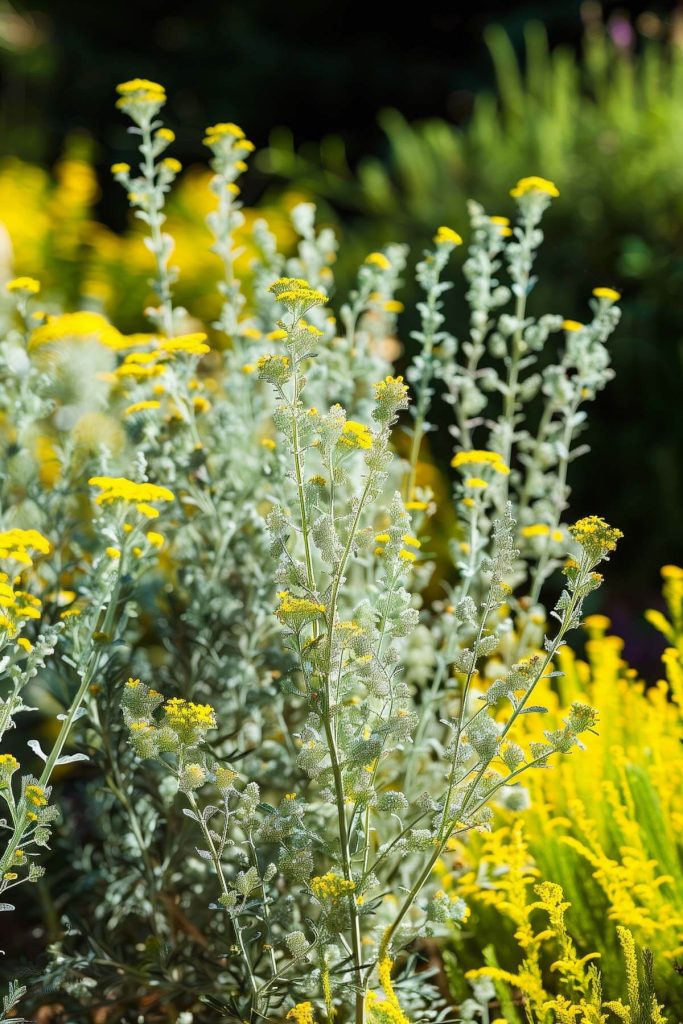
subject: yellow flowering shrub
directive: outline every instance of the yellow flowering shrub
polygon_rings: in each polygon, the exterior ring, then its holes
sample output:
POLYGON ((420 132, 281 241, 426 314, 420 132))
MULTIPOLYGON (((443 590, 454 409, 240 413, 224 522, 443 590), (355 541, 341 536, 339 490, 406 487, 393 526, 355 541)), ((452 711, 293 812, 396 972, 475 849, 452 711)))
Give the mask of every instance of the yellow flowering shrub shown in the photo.
MULTIPOLYGON (((681 855, 683 770, 683 668, 682 664, 683 570, 667 565, 662 571, 668 614, 647 611, 646 618, 662 632, 670 645, 663 653, 664 679, 648 687, 623 658, 623 640, 609 633, 610 620, 602 614, 586 618, 585 660, 566 647, 558 654, 556 666, 562 673, 537 692, 538 701, 548 709, 543 725, 558 727, 566 701, 587 702, 600 709, 599 722, 582 740, 586 749, 529 778, 529 807, 513 826, 503 811, 490 834, 455 848, 437 867, 443 886, 473 903, 475 944, 464 944, 470 964, 490 942, 495 949, 496 961, 507 974, 514 960, 513 939, 525 952, 528 973, 531 936, 527 914, 529 888, 541 878, 560 885, 571 907, 566 925, 582 956, 597 955, 605 993, 615 998, 626 991, 627 975, 619 929, 626 929, 639 948, 653 951, 655 984, 671 1010, 679 1012, 676 968, 683 954, 683 859, 681 855), (493 911, 504 915, 517 930, 495 939, 493 911), (469 870, 455 866, 459 858, 472 866, 469 870)), ((534 951, 533 979, 518 975, 510 985, 537 998, 548 978, 534 951)), ((527 721, 526 740, 533 743, 540 733, 527 721)))

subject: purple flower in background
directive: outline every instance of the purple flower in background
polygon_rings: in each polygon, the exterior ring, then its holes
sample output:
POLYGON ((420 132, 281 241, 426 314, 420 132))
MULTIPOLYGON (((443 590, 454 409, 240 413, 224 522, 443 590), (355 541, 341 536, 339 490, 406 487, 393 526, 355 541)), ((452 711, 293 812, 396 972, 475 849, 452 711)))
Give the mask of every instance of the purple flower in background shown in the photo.
POLYGON ((635 40, 635 32, 629 20, 625 17, 618 15, 611 19, 608 25, 608 29, 611 37, 615 45, 622 49, 631 49, 635 40))

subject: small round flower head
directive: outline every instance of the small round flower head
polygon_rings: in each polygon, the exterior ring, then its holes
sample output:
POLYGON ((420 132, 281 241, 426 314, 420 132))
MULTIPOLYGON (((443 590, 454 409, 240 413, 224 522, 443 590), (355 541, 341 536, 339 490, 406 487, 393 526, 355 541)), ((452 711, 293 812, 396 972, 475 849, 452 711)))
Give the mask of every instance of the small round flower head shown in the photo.
POLYGON ((344 425, 343 432, 339 443, 351 448, 364 449, 366 450, 372 448, 372 435, 368 427, 361 423, 351 420, 347 420, 344 425))
POLYGON ((624 536, 619 529, 609 526, 605 520, 598 516, 590 516, 579 520, 569 528, 569 532, 584 550, 592 562, 602 559, 608 552, 615 550, 618 540, 624 536))
POLYGON ((390 375, 374 385, 376 407, 371 415, 381 424, 386 424, 392 421, 399 410, 407 408, 409 403, 408 388, 402 376, 395 377, 390 375))
POLYGON ((9 281, 5 285, 5 290, 11 293, 23 293, 27 295, 36 295, 40 290, 40 285, 39 281, 33 278, 24 276, 25 277, 18 277, 9 281))
POLYGON ((216 727, 215 712, 211 706, 187 701, 181 698, 172 698, 164 705, 165 717, 165 724, 171 728, 177 735, 180 743, 187 746, 195 746, 203 740, 207 732, 216 727))
POLYGON ((330 870, 325 875, 313 877, 310 882, 310 886, 311 890, 318 900, 324 903, 335 904, 345 897, 354 892, 355 888, 355 882, 345 879, 330 870))
POLYGON ((303 625, 325 614, 326 606, 322 604, 308 599, 294 596, 288 591, 282 591, 277 594, 280 601, 276 614, 280 621, 294 629, 299 629, 303 625))
POLYGON ((517 183, 510 191, 510 195, 514 198, 519 198, 531 194, 543 195, 554 198, 559 196, 559 191, 554 183, 547 179, 537 176, 531 176, 520 179, 517 183))
POLYGON ((169 175, 176 176, 182 169, 182 165, 180 161, 172 157, 166 157, 161 162, 160 167, 169 175))
POLYGON ((488 450, 461 450, 455 454, 451 461, 451 467, 456 468, 472 465, 481 466, 488 466, 496 473, 503 475, 508 475, 510 470, 499 452, 488 450))
POLYGON ((305 279, 284 277, 274 282, 269 289, 282 304, 299 319, 312 307, 326 303, 329 299, 325 294, 312 286, 305 279))
POLYGON ((120 176, 123 177, 127 176, 130 172, 131 168, 129 164, 125 162, 119 162, 112 164, 110 169, 113 176, 116 177, 120 176))
POLYGON ((0 785, 7 782, 15 772, 19 769, 20 765, 17 759, 11 754, 0 754, 0 785))
POLYGON ((257 361, 257 368, 260 379, 264 380, 272 384, 282 385, 290 378, 292 373, 290 360, 287 356, 280 354, 270 354, 260 357, 257 361))
POLYGON ((236 124, 229 122, 223 122, 207 127, 203 144, 213 148, 218 142, 227 141, 231 143, 245 139, 244 131, 236 124))
POLYGON ((136 720, 129 723, 130 737, 130 743, 137 757, 142 760, 153 759, 158 755, 159 751, 158 735, 159 731, 155 728, 153 724, 147 721, 136 720))
POLYGON ((292 1021, 296 1024, 315 1024, 314 1019, 314 1011, 312 1003, 308 1001, 298 1003, 287 1012, 286 1020, 292 1021))
POLYGON ((570 712, 566 722, 568 728, 573 734, 578 734, 594 728, 597 723, 598 717, 598 713, 596 709, 586 704, 575 702, 571 706, 570 712))
POLYGON ((237 777, 237 773, 231 769, 225 766, 218 766, 215 770, 215 782, 218 789, 223 792, 231 788, 234 781, 237 777))
POLYGON ((164 87, 158 83, 145 79, 138 78, 119 84, 116 91, 120 94, 116 106, 125 112, 138 124, 150 121, 161 109, 167 100, 164 87))
POLYGON ((562 321, 562 327, 565 331, 570 332, 576 332, 582 330, 584 326, 582 323, 571 319, 566 319, 562 321))
POLYGON ((446 226, 440 226, 437 231, 433 239, 435 244, 439 246, 448 246, 452 248, 458 246, 462 245, 462 237, 455 231, 451 228, 446 226))
POLYGON ((508 217, 495 215, 489 218, 491 225, 498 229, 499 234, 503 237, 508 237, 514 234, 510 225, 510 221, 508 217))
POLYGON ((181 353, 193 356, 200 356, 210 352, 210 347, 207 343, 207 337, 205 333, 201 332, 195 332, 195 333, 179 336, 169 339, 163 339, 159 344, 159 351, 165 354, 172 354, 181 353))
POLYGON ((24 795, 27 805, 34 808, 40 808, 47 806, 47 796, 45 791, 39 784, 28 784, 25 789, 24 795))
POLYGON ((366 257, 365 262, 367 265, 374 266, 382 270, 387 271, 391 269, 391 264, 387 256, 381 252, 372 252, 366 257))
POLYGON ((207 776, 205 769, 201 764, 193 762, 185 765, 182 770, 178 779, 180 791, 189 792, 200 787, 206 782, 207 776))
POLYGON ((621 299, 621 293, 613 288, 601 286, 594 288, 592 293, 594 297, 604 300, 609 303, 615 303, 621 299))
POLYGON ((592 638, 603 636, 611 626, 611 621, 607 616, 600 614, 594 614, 586 617, 583 623, 584 627, 592 638))

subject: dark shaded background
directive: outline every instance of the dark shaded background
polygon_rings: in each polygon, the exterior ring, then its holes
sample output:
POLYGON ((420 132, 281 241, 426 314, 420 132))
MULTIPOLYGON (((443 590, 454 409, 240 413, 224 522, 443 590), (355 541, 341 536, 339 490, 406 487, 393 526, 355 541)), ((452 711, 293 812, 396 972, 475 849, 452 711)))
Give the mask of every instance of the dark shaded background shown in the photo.
MULTIPOLYGON (((21 4, 0 9, 3 38, 12 42, 1 51, 0 155, 12 154, 48 166, 59 156, 65 137, 79 130, 91 138, 102 188, 97 216, 108 225, 121 229, 128 215, 124 196, 107 171, 112 160, 131 156, 124 123, 112 104, 115 83, 141 75, 164 83, 170 98, 164 116, 177 135, 174 152, 186 165, 207 159, 201 145, 201 127, 226 117, 242 125, 259 148, 267 144, 271 129, 283 124, 292 130, 296 145, 335 134, 343 138, 352 161, 372 153, 382 158, 385 138, 376 121, 380 110, 395 107, 409 120, 439 116, 456 125, 466 125, 476 93, 494 88, 493 68, 482 35, 492 21, 504 26, 520 53, 524 26, 533 18, 544 23, 552 46, 562 42, 579 49, 588 5, 562 0, 534 3, 413 4, 405 12, 380 4, 224 0, 212 3, 142 1, 133 5, 62 0, 21 4)), ((679 392, 669 390, 666 407, 659 399, 662 379, 681 372, 683 312, 674 313, 681 297, 665 288, 660 326, 653 323, 661 309, 647 310, 652 329, 668 336, 669 348, 632 362, 593 409, 588 439, 595 452, 573 470, 573 513, 598 512, 624 529, 627 537, 609 571, 604 599, 619 631, 627 634, 629 654, 642 669, 654 672, 661 645, 640 620, 643 608, 657 603, 659 565, 682 558, 679 528, 683 410, 679 392), (655 489, 651 453, 662 430, 677 438, 658 470, 673 481, 664 498, 655 489), (671 351, 677 352, 677 367, 670 367, 671 351)), ((616 283, 617 250, 610 252, 609 238, 601 248, 602 276, 585 283, 616 283)), ((247 203, 256 202, 270 183, 263 173, 250 173, 243 195, 247 203)), ((623 12, 635 18, 646 9, 642 4, 602 4, 606 19, 623 12)), ((553 253, 557 288, 557 268, 572 279, 583 274, 568 255, 553 253)), ((675 5, 651 3, 646 8, 666 17, 675 5)))

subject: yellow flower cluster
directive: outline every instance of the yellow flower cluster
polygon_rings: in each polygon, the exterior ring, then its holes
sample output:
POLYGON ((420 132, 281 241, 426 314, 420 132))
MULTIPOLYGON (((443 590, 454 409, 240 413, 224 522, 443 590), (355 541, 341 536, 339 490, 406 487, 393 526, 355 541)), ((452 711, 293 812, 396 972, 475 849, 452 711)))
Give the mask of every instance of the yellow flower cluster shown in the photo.
POLYGON ((507 238, 513 234, 512 228, 510 226, 510 221, 508 217, 502 216, 491 216, 489 219, 491 224, 499 228, 500 235, 507 238))
POLYGON ((538 193, 553 197, 559 197, 559 191, 554 183, 547 179, 536 176, 531 176, 520 179, 517 183, 510 191, 510 195, 514 198, 518 198, 530 194, 538 193))
POLYGON ((212 148, 225 143, 233 145, 247 153, 253 151, 254 147, 253 143, 246 139, 243 130, 236 124, 229 122, 222 122, 208 127, 203 141, 205 145, 212 148))
POLYGON ((109 348, 116 350, 127 347, 131 342, 100 314, 88 311, 73 312, 48 317, 45 322, 32 331, 27 347, 32 350, 42 346, 65 340, 85 341, 94 340, 109 348))
POLYGON ((5 285, 5 290, 11 293, 18 292, 24 292, 35 295, 40 291, 40 284, 38 280, 30 277, 22 276, 8 281, 5 285))
MULTIPOLYGON (((25 591, 15 590, 13 584, 7 574, 0 572, 0 629, 6 632, 8 636, 15 637, 23 623, 28 619, 39 619, 41 614, 42 602, 35 596, 25 591)), ((16 641, 22 649, 28 653, 32 650, 32 644, 25 638, 20 638, 16 641)))
POLYGON ((288 591, 282 591, 277 593, 280 603, 276 611, 277 617, 293 626, 326 613, 326 605, 308 599, 294 596, 288 591))
POLYGON ((269 290, 275 295, 276 299, 293 308, 304 307, 309 308, 313 306, 323 304, 328 301, 328 296, 311 286, 309 282, 304 279, 283 277, 271 284, 269 290))
POLYGON ((608 552, 616 549, 617 541, 624 536, 619 529, 609 526, 604 519, 598 516, 591 516, 580 519, 568 529, 573 538, 592 556, 603 555, 608 552))
POLYGON ((558 542, 562 542, 564 535, 561 529, 552 529, 546 524, 532 524, 521 528, 520 532, 522 537, 527 538, 542 538, 550 536, 553 541, 558 542))
POLYGON ((38 530, 14 528, 0 532, 0 559, 9 559, 26 566, 32 566, 31 552, 36 552, 47 555, 51 550, 49 541, 38 530))
POLYGON ((163 339, 159 341, 158 347, 161 352, 168 353, 182 353, 195 356, 205 355, 210 351, 210 347, 207 343, 207 335, 201 332, 189 334, 168 339, 163 339))
MULTIPOLYGON (((652 948, 660 990, 676 982, 673 965, 683 954, 683 896, 672 875, 683 825, 680 794, 683 789, 683 666, 680 635, 668 624, 668 642, 677 644, 663 652, 666 680, 647 688, 622 659, 623 641, 606 633, 611 623, 604 615, 587 618, 586 663, 567 647, 558 652, 556 668, 562 673, 558 680, 544 679, 534 699, 549 709, 542 721, 523 715, 517 740, 524 747, 543 738, 543 731, 561 728, 566 706, 578 700, 601 708, 600 733, 583 733, 584 752, 558 761, 553 771, 533 773, 527 780, 532 802, 523 822, 510 827, 507 812, 499 812, 499 826, 486 838, 473 837, 455 853, 473 868, 456 881, 443 860, 436 867, 441 884, 477 905, 499 910, 514 920, 519 933, 524 920, 522 880, 527 886, 541 874, 554 880, 560 877, 572 895, 578 930, 607 963, 608 977, 617 977, 622 967, 612 962, 615 943, 580 917, 582 905, 595 907, 597 915, 631 931, 638 945, 652 948), (481 890, 476 867, 484 860, 490 864, 496 888, 481 890), (505 874, 496 868, 505 864, 505 874)), ((665 569, 665 588, 672 578, 679 584, 679 593, 671 596, 670 618, 683 621, 683 570, 669 565, 665 569)), ((490 940, 483 934, 482 946, 490 940)))
POLYGON ((34 807, 39 808, 47 805, 47 797, 43 788, 36 784, 30 784, 26 786, 24 794, 26 801, 34 807))
POLYGON ((0 785, 5 784, 10 778, 20 767, 19 761, 11 754, 0 754, 0 785))
POLYGON ((402 376, 395 377, 391 375, 387 375, 384 380, 374 383, 375 398, 378 403, 385 402, 402 402, 406 399, 409 389, 402 376))
POLYGON ((469 465, 488 466, 494 471, 502 475, 508 475, 510 470, 504 461, 501 454, 495 451, 483 450, 463 450, 456 453, 451 460, 451 465, 454 469, 469 465))
POLYGON ((310 882, 310 887, 313 894, 317 899, 334 905, 355 891, 355 882, 344 878, 329 870, 325 875, 313 877, 310 882))
POLYGON ((122 477, 96 476, 87 480, 90 486, 98 488, 101 492, 95 499, 96 504, 103 504, 119 500, 136 504, 141 514, 147 514, 148 502, 166 502, 175 500, 175 496, 168 488, 150 483, 137 483, 122 477))
POLYGON ((314 1024, 314 1012, 313 1007, 310 1001, 305 1001, 297 1004, 289 1010, 286 1016, 286 1020, 290 1020, 295 1022, 295 1024, 314 1024))
POLYGON ((383 1000, 378 993, 371 991, 367 993, 365 1002, 370 1024, 410 1024, 409 1018, 404 1014, 393 987, 391 976, 393 962, 388 955, 386 947, 387 937, 386 931, 381 942, 377 968, 379 981, 385 996, 383 1000))
POLYGON ((378 252, 372 252, 365 258, 365 263, 369 265, 378 267, 381 270, 387 271, 391 269, 391 264, 388 258, 384 253, 378 252))
POLYGON ((342 436, 340 442, 348 447, 367 450, 372 447, 372 434, 368 427, 361 423, 351 420, 347 420, 344 425, 342 436))
POLYGON ((116 89, 120 97, 116 104, 118 108, 130 112, 137 107, 159 109, 166 102, 166 95, 164 87, 158 83, 145 79, 137 78, 117 85, 116 89))
POLYGON ((169 723, 174 727, 190 724, 204 728, 215 728, 215 712, 210 705, 199 704, 179 698, 171 698, 166 703, 164 709, 169 723))

